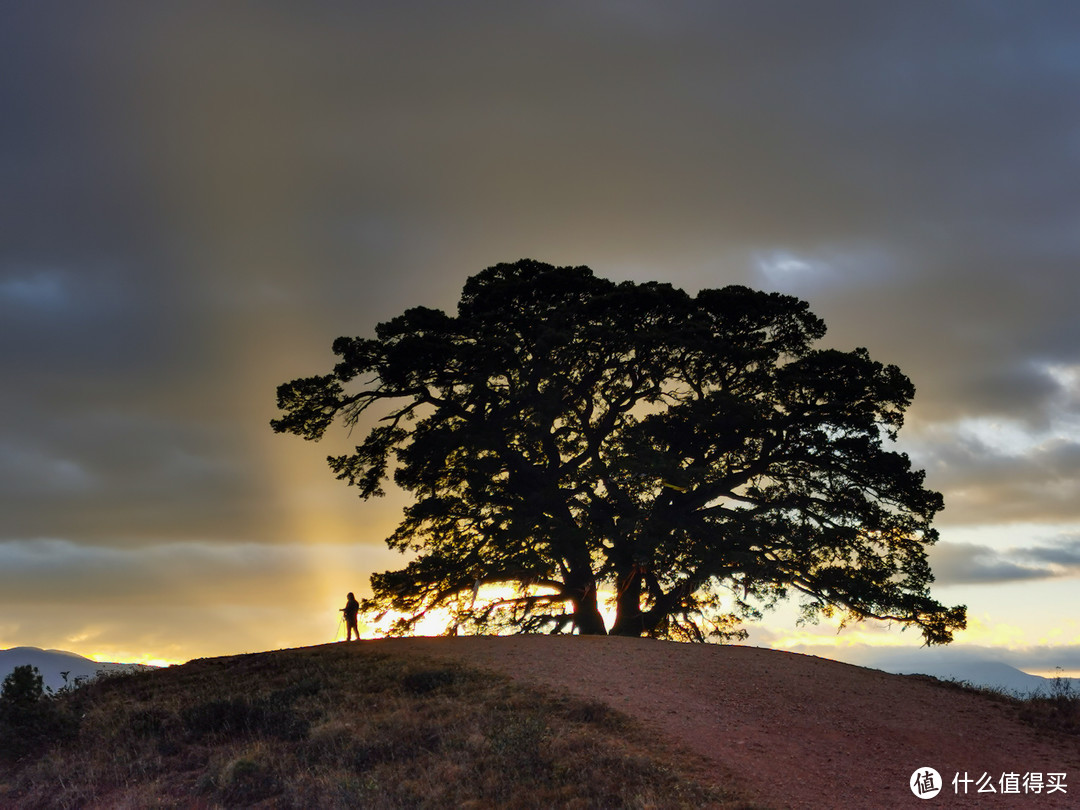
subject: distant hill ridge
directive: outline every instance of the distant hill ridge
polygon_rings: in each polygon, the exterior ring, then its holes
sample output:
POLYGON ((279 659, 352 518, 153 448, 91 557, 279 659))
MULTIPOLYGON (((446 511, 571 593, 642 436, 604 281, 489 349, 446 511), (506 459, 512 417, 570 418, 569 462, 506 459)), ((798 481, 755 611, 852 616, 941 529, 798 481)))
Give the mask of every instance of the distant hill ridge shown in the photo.
POLYGON ((63 687, 65 682, 63 673, 67 673, 67 683, 74 684, 78 679, 87 680, 92 679, 104 672, 156 669, 149 665, 95 661, 74 653, 60 650, 24 646, 0 650, 0 681, 18 666, 30 665, 36 667, 42 677, 45 686, 55 691, 63 687))
POLYGON ((940 650, 892 651, 884 650, 857 662, 861 665, 896 674, 924 674, 944 680, 962 681, 977 686, 998 689, 1023 697, 1037 693, 1052 694, 1058 689, 1067 688, 1080 695, 1080 679, 1076 678, 1051 678, 1030 674, 1006 663, 988 658, 959 649, 946 649, 940 650))

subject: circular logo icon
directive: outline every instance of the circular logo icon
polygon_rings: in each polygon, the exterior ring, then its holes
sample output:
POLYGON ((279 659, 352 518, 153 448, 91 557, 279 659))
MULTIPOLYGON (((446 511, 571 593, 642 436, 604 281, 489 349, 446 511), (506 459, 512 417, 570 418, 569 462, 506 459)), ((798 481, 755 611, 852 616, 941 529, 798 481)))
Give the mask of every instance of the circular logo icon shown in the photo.
POLYGON ((912 775, 909 781, 909 785, 914 795, 921 799, 929 799, 937 796, 943 786, 940 774, 935 769, 928 767, 919 767, 912 775))

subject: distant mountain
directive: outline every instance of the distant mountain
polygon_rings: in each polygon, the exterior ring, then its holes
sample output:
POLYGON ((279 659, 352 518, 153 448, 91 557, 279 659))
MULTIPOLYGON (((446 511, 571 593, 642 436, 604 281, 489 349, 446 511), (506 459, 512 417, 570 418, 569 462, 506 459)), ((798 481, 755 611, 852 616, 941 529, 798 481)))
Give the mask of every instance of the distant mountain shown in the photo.
MULTIPOLYGON (((1030 674, 1002 662, 970 655, 961 651, 944 650, 940 651, 919 650, 907 651, 883 651, 860 661, 861 665, 896 674, 923 674, 946 680, 965 681, 973 685, 1001 689, 1025 697, 1036 691, 1049 695, 1058 687, 1054 679, 1030 674)), ((1075 694, 1080 694, 1080 678, 1066 678, 1062 680, 1075 694)))
POLYGON ((0 682, 18 666, 29 665, 36 667, 42 676, 44 685, 56 691, 65 685, 63 673, 67 673, 67 682, 73 684, 78 679, 91 679, 104 672, 146 669, 155 669, 149 665, 97 662, 74 653, 57 650, 45 650, 34 647, 16 647, 0 650, 0 682))

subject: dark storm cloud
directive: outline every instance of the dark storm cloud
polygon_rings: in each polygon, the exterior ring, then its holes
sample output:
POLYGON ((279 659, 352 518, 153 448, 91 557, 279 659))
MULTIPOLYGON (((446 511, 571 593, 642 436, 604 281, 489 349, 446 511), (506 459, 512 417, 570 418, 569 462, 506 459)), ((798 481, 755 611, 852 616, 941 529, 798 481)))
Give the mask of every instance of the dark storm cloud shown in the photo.
MULTIPOLYGON (((998 257, 1003 243, 1030 260, 1032 245, 1046 253, 1071 229, 1074 192, 1057 160, 1074 155, 1076 69, 1070 61, 1067 6, 1039 5, 1040 13, 1008 5, 795 3, 757 7, 750 4, 678 4, 666 13, 613 3, 390 9, 232 5, 207 17, 208 9, 128 10, 123 26, 107 15, 87 15, 52 56, 83 74, 73 88, 54 76, 47 89, 79 111, 82 137, 49 152, 90 152, 80 165, 103 166, 92 185, 118 191, 79 209, 101 231, 116 231, 116 198, 171 221, 144 229, 166 241, 184 227, 192 238, 225 240, 243 257, 290 232, 325 263, 309 267, 310 285, 287 284, 290 294, 325 285, 324 296, 348 283, 347 269, 373 249, 386 262, 416 239, 445 244, 456 276, 523 244, 657 262, 653 272, 703 270, 748 248, 853 249, 868 242, 898 253, 909 274, 945 272, 973 292, 986 269, 972 264, 979 250, 998 257), (940 258, 942 249, 958 254, 951 268, 927 267, 925 252, 940 258), (459 268, 453 257, 491 250, 459 268)), ((272 275, 274 269, 236 266, 231 273, 272 275)), ((173 246, 203 256, 212 245, 173 246)))
MULTIPOLYGON (((713 233, 710 249, 777 244, 803 248, 865 239, 945 244, 996 236, 1001 220, 1029 235, 1028 221, 1058 237, 1072 189, 1048 157, 1069 153, 1076 114, 1063 101, 1077 86, 1069 60, 1067 7, 1042 6, 1043 14, 1006 6, 793 3, 777 6, 682 4, 662 14, 601 3, 390 9, 229 5, 228 9, 127 10, 122 26, 110 15, 86 15, 53 57, 86 73, 66 93, 85 134, 75 146, 93 152, 81 165, 102 166, 100 189, 118 185, 122 199, 144 202, 144 212, 168 215, 193 202, 153 184, 188 173, 201 190, 237 202, 247 190, 269 193, 249 210, 232 206, 228 225, 236 236, 266 240, 274 195, 288 195, 295 205, 279 205, 288 230, 321 230, 319 242, 353 260, 349 221, 411 219, 419 233, 442 222, 472 241, 486 223, 489 237, 532 235, 538 226, 575 241, 619 235, 659 259, 656 239, 675 245, 713 233)), ((46 87, 64 99, 62 76, 46 87)))
MULTIPOLYGON (((337 487, 318 459, 326 450, 268 434, 276 384, 327 368, 330 342, 339 334, 361 334, 413 304, 452 308, 466 276, 496 262, 524 257, 593 267, 601 276, 663 280, 688 289, 742 282, 801 294, 830 325, 829 342, 899 364, 919 388, 908 429, 932 485, 947 492, 946 520, 1078 520, 1077 392, 1068 375, 1080 365, 1080 186, 1080 7, 1067 2, 497 3, 262 3, 3 4, 0 18, 0 541, 58 537, 77 545, 215 539, 284 540, 291 529, 283 482, 314 457, 312 489, 337 487), (1013 421, 1039 437, 1017 451, 981 444, 962 430, 966 419, 1013 421)), ((991 579, 1046 571, 1052 562, 958 554, 942 557, 946 571, 991 579)))

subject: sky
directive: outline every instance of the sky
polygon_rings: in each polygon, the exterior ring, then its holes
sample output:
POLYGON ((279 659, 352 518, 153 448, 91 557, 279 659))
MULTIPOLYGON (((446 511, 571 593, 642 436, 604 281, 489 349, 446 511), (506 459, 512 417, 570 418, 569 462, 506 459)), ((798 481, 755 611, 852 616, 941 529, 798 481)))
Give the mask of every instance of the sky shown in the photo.
MULTIPOLYGON (((278 2, 94 3, 13 1, 0 6, 0 647, 60 648, 103 660, 167 662, 331 641, 346 592, 366 593, 368 574, 403 564, 384 544, 408 495, 363 503, 328 471, 324 457, 352 446, 342 432, 317 445, 270 431, 278 383, 330 370, 337 335, 371 335, 375 325, 417 305, 453 310, 466 278, 491 265, 527 257, 558 265, 587 265, 606 279, 667 282, 691 292, 736 283, 800 296, 828 324, 827 347, 867 347, 875 360, 899 365, 918 389, 898 444, 946 498, 931 559, 938 601, 969 606, 969 627, 953 643, 1037 673, 1080 672, 1080 58, 1080 6, 1071 2, 833 0, 748 2, 278 2)), ((778 611, 752 630, 750 643, 861 661, 873 648, 919 648, 919 633, 881 624, 797 626, 795 609, 778 611)))

